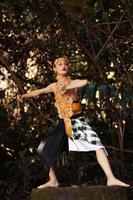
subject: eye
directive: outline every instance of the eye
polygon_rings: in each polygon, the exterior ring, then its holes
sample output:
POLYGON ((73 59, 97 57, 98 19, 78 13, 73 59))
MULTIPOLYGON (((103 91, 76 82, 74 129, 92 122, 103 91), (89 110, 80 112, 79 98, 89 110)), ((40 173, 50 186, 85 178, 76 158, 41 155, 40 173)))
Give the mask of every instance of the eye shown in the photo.
POLYGON ((67 66, 68 66, 68 63, 67 62, 63 63, 67 66))

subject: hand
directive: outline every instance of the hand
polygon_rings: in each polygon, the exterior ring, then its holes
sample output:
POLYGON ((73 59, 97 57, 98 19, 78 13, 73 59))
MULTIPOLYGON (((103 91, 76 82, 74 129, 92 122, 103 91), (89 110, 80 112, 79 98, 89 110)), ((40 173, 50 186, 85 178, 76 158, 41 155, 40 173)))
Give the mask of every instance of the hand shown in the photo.
POLYGON ((67 90, 66 85, 61 85, 61 89, 60 87, 62 94, 63 92, 63 94, 67 92, 67 90))

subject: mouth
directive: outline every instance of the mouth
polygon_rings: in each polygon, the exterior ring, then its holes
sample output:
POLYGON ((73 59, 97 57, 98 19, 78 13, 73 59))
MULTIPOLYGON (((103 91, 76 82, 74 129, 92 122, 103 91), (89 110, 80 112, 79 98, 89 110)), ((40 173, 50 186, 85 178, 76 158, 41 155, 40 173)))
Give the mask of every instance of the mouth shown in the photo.
POLYGON ((62 71, 66 71, 66 68, 63 68, 62 71))

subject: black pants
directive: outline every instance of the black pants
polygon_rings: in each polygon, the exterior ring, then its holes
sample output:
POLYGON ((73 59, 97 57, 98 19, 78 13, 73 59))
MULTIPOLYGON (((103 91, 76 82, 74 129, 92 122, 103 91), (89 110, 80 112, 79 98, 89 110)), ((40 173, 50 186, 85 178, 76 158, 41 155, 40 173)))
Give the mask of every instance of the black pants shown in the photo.
POLYGON ((38 147, 37 151, 38 155, 42 161, 43 163, 45 168, 49 171, 50 168, 53 164, 57 157, 61 152, 69 150, 68 149, 68 138, 65 131, 64 120, 62 119, 61 118, 58 124, 52 131, 48 137, 43 139, 38 147))

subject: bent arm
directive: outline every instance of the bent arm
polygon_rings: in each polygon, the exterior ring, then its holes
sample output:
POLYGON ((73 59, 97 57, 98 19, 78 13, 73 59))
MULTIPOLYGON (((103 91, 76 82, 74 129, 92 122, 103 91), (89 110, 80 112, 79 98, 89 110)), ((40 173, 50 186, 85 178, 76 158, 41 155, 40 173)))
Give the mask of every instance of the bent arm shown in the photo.
POLYGON ((73 80, 67 87, 66 85, 66 90, 72 89, 79 88, 86 86, 88 84, 88 80, 86 79, 82 80, 76 79, 77 80, 73 80))
POLYGON ((37 96, 43 93, 46 93, 44 94, 48 93, 53 92, 53 88, 52 90, 53 86, 53 83, 44 88, 36 90, 33 91, 25 94, 20 97, 25 98, 33 97, 37 96))

